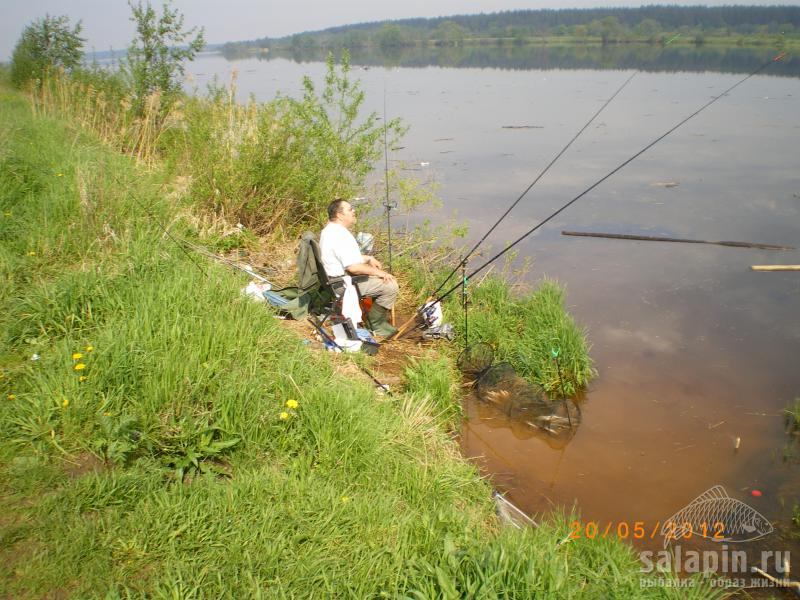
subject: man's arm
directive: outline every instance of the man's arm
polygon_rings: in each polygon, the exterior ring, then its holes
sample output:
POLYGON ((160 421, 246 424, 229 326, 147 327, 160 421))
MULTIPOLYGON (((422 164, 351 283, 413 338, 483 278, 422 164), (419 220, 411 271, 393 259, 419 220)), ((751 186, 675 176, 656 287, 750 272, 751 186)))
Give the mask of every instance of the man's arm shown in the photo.
POLYGON ((366 255, 362 255, 362 262, 372 266, 378 269, 382 269, 382 265, 377 259, 372 256, 366 255))
POLYGON ((346 268, 347 273, 351 275, 365 275, 378 277, 382 279, 385 284, 391 281, 396 281, 394 276, 371 264, 363 263, 356 263, 347 267, 346 268))

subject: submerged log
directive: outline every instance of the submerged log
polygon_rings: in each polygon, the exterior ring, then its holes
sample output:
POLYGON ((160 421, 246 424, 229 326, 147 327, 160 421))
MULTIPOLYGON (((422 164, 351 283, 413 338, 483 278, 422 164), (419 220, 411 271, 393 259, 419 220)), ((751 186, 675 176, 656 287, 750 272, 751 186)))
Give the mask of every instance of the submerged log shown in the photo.
POLYGON ((792 246, 775 245, 733 241, 718 241, 700 240, 653 236, 623 234, 591 232, 561 231, 562 235, 571 236, 592 237, 644 241, 652 241, 684 243, 707 244, 720 245, 724 246, 774 250, 795 250, 796 248, 792 246))

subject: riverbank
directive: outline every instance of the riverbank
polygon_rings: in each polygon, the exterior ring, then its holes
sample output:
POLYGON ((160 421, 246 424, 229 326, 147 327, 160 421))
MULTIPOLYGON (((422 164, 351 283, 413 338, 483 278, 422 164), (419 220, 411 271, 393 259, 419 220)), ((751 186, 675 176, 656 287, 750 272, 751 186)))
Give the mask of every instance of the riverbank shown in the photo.
POLYGON ((305 45, 277 44, 273 47, 240 47, 233 44, 215 51, 232 58, 243 58, 249 56, 263 56, 271 53, 286 53, 292 51, 337 51, 345 47, 355 54, 366 51, 380 54, 427 48, 451 49, 477 47, 488 48, 501 48, 535 46, 545 46, 587 48, 607 48, 624 47, 659 48, 668 45, 689 47, 740 48, 772 48, 789 52, 800 49, 800 38, 794 36, 774 35, 725 35, 685 34, 675 32, 662 34, 655 38, 631 38, 609 41, 604 41, 601 36, 568 36, 490 37, 472 37, 453 42, 435 40, 424 42, 410 43, 393 46, 335 44, 337 45, 315 44, 305 45))
POLYGON ((337 373, 334 357, 309 350, 263 307, 240 297, 241 278, 221 267, 182 253, 164 234, 161 223, 186 236, 200 216, 167 167, 153 164, 148 168, 107 148, 100 138, 58 118, 32 116, 29 103, 4 87, 0 103, 3 312, 2 401, 0 405, 1 535, 0 592, 9 597, 252 597, 275 596, 531 597, 620 596, 628 598, 674 598, 671 588, 642 587, 636 554, 617 540, 569 539, 568 520, 555 516, 532 531, 505 530, 494 516, 489 486, 459 454, 456 444, 439 421, 426 376, 391 397, 377 395, 371 385, 337 373))

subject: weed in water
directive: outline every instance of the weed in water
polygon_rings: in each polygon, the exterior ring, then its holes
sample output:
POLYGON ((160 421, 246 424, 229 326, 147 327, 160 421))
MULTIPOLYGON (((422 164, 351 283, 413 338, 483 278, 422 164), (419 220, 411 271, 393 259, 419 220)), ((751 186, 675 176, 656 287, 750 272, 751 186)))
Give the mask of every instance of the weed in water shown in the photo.
POLYGON ((795 400, 788 406, 784 409, 785 423, 788 430, 792 432, 800 430, 800 398, 795 398, 795 400))

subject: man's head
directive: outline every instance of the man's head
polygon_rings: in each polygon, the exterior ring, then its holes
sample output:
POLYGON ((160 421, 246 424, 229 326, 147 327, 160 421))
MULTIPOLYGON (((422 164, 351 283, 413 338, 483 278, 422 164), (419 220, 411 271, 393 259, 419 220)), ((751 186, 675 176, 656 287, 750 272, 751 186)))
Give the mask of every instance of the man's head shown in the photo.
POLYGON ((327 210, 329 221, 341 224, 347 228, 350 228, 356 221, 356 215, 355 210, 348 201, 341 199, 336 199, 329 204, 327 210))

